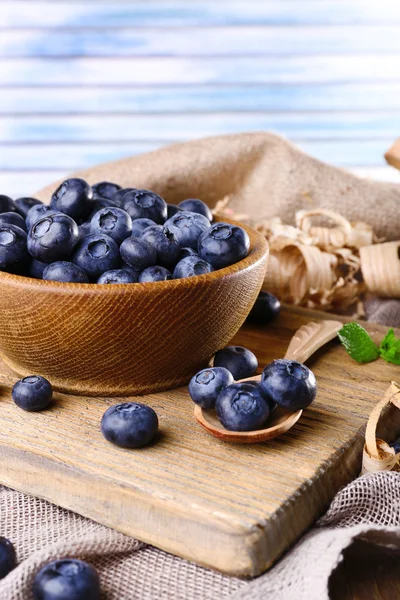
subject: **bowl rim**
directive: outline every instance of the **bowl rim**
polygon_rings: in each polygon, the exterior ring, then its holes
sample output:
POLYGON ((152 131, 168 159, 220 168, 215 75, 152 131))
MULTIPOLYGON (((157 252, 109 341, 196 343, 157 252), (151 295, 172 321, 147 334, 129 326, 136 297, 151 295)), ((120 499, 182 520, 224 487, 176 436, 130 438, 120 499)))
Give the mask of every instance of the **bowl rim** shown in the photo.
POLYGON ((33 288, 44 292, 81 291, 90 292, 94 294, 113 294, 137 291, 149 291, 154 290, 169 289, 180 286, 187 286, 189 281, 194 286, 198 281, 211 283, 216 280, 245 270, 268 258, 269 246, 265 237, 259 232, 248 225, 220 215, 214 215, 214 221, 236 225, 242 227, 248 234, 250 238, 250 251, 245 258, 229 266, 204 274, 192 277, 155 282, 144 282, 115 284, 109 285, 104 284, 82 283, 62 282, 32 278, 24 275, 17 275, 0 270, 0 284, 10 284, 16 287, 33 288))

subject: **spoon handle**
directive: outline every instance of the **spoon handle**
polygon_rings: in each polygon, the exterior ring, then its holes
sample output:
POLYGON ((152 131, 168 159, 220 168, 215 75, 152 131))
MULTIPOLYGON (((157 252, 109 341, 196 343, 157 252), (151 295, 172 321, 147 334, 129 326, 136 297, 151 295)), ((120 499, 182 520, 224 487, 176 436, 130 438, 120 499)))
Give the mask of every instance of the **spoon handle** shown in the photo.
POLYGON ((324 320, 319 322, 311 322, 300 327, 294 335, 289 344, 284 358, 297 361, 303 363, 320 348, 328 342, 336 337, 337 333, 342 327, 343 323, 332 320, 324 320))

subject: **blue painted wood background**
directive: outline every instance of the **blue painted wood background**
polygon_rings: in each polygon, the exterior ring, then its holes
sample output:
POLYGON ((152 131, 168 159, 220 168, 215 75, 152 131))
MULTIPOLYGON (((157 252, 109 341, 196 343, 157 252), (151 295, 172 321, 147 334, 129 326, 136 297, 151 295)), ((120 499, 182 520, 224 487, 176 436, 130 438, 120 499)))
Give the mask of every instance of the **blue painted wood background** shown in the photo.
POLYGON ((155 149, 167 143, 208 135, 251 130, 271 130, 285 136, 316 157, 364 175, 400 182, 398 173, 384 164, 383 153, 400 133, 400 0, 297 0, 72 0, 68 1, 0 0, 0 192, 15 196, 26 195, 70 171, 104 161, 155 149))

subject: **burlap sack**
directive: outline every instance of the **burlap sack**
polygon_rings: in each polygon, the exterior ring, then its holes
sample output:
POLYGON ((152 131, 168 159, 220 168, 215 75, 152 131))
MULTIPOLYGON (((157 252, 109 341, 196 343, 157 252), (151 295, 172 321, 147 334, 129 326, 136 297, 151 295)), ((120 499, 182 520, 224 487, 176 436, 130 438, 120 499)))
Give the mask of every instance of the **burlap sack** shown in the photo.
MULTIPOLYGON (((384 565, 400 566, 400 474, 388 472, 367 475, 355 481, 338 494, 327 514, 312 531, 269 572, 250 583, 223 576, 162 552, 46 502, 0 487, 0 533, 14 541, 18 554, 19 566, 0 582, 0 600, 28 600, 32 598, 31 587, 35 571, 51 559, 72 556, 88 559, 99 571, 106 600, 199 600, 238 599, 322 600, 331 598, 379 598, 390 597, 375 591, 386 584, 384 565), (376 548, 373 562, 364 573, 364 595, 352 595, 349 585, 341 588, 340 567, 350 560, 353 546, 355 561, 365 560, 365 548, 376 548), (369 592, 373 580, 374 596, 369 592)), ((92 183, 101 180, 114 180, 125 186, 151 188, 162 194, 167 200, 176 202, 187 197, 200 197, 213 206, 218 199, 230 194, 232 209, 250 214, 257 220, 277 215, 293 221, 296 209, 320 206, 335 209, 348 218, 370 222, 378 234, 389 239, 400 239, 400 223, 397 216, 400 197, 400 186, 363 180, 311 158, 277 136, 261 133, 211 138, 174 146, 152 153, 93 168, 79 174, 92 183)), ((394 571, 390 598, 400 597, 400 568, 394 571)), ((53 184, 37 195, 48 202, 53 184)))

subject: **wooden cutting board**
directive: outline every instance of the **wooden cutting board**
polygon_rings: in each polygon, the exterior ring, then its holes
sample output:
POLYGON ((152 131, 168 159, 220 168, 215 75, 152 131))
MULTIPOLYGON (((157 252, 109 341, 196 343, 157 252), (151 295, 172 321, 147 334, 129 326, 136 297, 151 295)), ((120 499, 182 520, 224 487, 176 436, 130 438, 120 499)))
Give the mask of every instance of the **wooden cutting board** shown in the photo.
MULTIPOLYGON (((323 511, 339 488, 356 476, 360 469, 364 427, 371 408, 378 402, 391 380, 399 379, 400 367, 388 364, 381 360, 365 365, 359 365, 349 358, 338 342, 332 341, 307 362, 317 376, 319 390, 315 404, 305 411, 299 422, 284 436, 262 444, 245 446, 229 445, 208 435, 194 420, 192 403, 185 388, 151 395, 142 398, 158 412, 160 423, 160 437, 157 443, 141 450, 123 450, 108 444, 100 434, 99 425, 102 414, 117 399, 80 397, 56 394, 53 407, 42 413, 25 413, 13 404, 10 393, 15 378, 4 364, 0 362, 0 482, 13 488, 41 497, 178 555, 232 575, 251 577, 267 569, 313 522, 323 511)), ((282 357, 291 337, 300 326, 324 315, 286 308, 272 326, 264 328, 244 327, 235 338, 235 343, 247 346, 258 355, 260 368, 274 358, 282 357)), ((380 436, 389 441, 400 435, 400 412, 390 408, 381 424, 380 436)), ((384 328, 372 325, 368 327, 379 340, 384 336, 384 328)))

